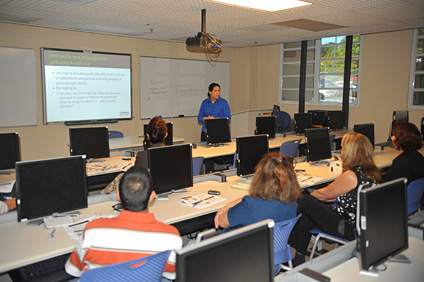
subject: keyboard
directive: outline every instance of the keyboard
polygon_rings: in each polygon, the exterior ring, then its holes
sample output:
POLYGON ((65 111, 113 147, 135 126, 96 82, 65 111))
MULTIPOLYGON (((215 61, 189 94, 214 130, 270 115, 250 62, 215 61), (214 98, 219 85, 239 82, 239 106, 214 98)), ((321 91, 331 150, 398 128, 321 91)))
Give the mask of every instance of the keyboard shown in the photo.
POLYGON ((66 262, 70 255, 70 253, 63 255, 42 261, 29 265, 19 268, 18 271, 21 280, 27 280, 34 279, 52 272, 63 269, 66 262))

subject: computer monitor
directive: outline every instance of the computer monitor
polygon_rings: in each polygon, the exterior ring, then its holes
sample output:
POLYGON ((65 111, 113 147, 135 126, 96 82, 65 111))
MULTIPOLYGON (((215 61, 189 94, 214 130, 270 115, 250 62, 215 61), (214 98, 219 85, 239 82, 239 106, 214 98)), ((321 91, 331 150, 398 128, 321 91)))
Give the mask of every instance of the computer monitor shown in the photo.
POLYGON ((330 137, 328 126, 323 128, 315 128, 305 129, 307 153, 307 162, 314 162, 322 160, 332 158, 331 152, 330 137))
POLYGON ((179 189, 193 186, 192 155, 192 144, 183 144, 181 145, 177 145, 158 147, 148 149, 148 157, 149 169, 153 182, 153 189, 158 194, 166 193, 179 189))
POLYGON ((268 116, 264 117, 256 117, 256 128, 255 133, 256 135, 261 134, 268 134, 270 139, 271 138, 275 138, 276 129, 276 116, 268 116))
POLYGON ((21 160, 20 155, 20 147, 19 136, 17 132, 11 133, 0 133, 0 170, 10 170, 15 168, 15 163, 21 160))
POLYGON ((73 156, 59 158, 19 162, 16 163, 17 204, 18 222, 50 216, 55 214, 87 208, 87 189, 86 162, 84 156, 73 156))
POLYGON ((81 155, 86 155, 87 159, 96 158, 103 158, 110 157, 109 145, 108 128, 106 127, 94 127, 90 128, 69 128, 70 148, 70 156, 81 155))
POLYGON ((398 110, 393 112, 393 125, 397 124, 398 123, 405 123, 409 122, 409 114, 408 110, 398 110))
POLYGON ((343 129, 343 111, 328 111, 329 125, 330 129, 333 130, 338 130, 343 129))
POLYGON ((298 114, 294 114, 295 126, 295 130, 296 134, 303 134, 305 133, 305 129, 311 128, 313 127, 312 120, 312 114, 310 113, 296 113, 298 114))
MULTIPOLYGON (((166 138, 165 139, 165 145, 173 145, 173 123, 166 123, 167 127, 167 129, 168 133, 166 138)), ((148 130, 148 124, 144 124, 143 127, 144 131, 144 135, 145 137, 148 130)))
POLYGON ((266 220, 218 235, 209 239, 204 240, 197 244, 193 244, 177 251, 176 266, 177 282, 192 282, 197 281, 207 282, 260 281, 274 281, 274 274, 273 230, 274 222, 271 220, 266 220))
MULTIPOLYGON (((406 178, 400 178, 373 187, 362 189, 358 191, 359 199, 357 214, 357 225, 358 235, 357 246, 360 253, 360 265, 363 271, 375 270, 377 266, 400 253, 408 248, 407 209, 407 193, 406 178)), ((403 256, 393 259, 398 259, 407 262, 407 258, 403 256)))
POLYGON ((280 107, 281 106, 274 104, 272 112, 275 112, 280 111, 280 107))
POLYGON ((205 119, 205 125, 207 136, 207 143, 210 144, 219 144, 229 142, 231 142, 231 135, 230 131, 228 118, 217 118, 213 119, 205 119))
POLYGON ((312 114, 312 121, 313 127, 317 127, 319 128, 324 127, 328 127, 329 125, 328 111, 326 110, 309 110, 308 112, 312 114))
POLYGON ((374 128, 374 124, 372 123, 368 123, 366 124, 358 124, 354 125, 354 132, 360 133, 366 136, 369 140, 374 148, 375 146, 375 141, 374 128))
POLYGON ((253 174, 257 164, 262 158, 265 155, 269 152, 269 144, 268 135, 258 135, 252 136, 240 137, 236 138, 236 147, 237 161, 236 159, 237 175, 242 176, 253 174))

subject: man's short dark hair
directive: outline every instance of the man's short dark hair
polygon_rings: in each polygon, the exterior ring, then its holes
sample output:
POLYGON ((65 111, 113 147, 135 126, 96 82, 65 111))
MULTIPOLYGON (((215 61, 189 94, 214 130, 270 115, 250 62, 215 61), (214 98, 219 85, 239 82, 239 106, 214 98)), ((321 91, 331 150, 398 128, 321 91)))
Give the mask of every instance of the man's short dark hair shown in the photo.
POLYGON ((144 168, 133 166, 124 174, 120 181, 119 186, 119 193, 123 209, 130 211, 137 212, 145 210, 148 207, 149 197, 152 191, 152 182, 151 177, 148 171, 144 168))

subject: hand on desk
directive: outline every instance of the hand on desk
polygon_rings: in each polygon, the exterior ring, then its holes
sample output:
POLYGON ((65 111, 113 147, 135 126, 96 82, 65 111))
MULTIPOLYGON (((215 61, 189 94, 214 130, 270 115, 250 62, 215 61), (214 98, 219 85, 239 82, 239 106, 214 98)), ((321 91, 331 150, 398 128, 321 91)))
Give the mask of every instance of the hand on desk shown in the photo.
POLYGON ((2 201, 7 205, 9 211, 16 209, 16 198, 12 198, 10 199, 6 199, 2 201))
POLYGON ((217 211, 217 212, 214 219, 215 228, 218 229, 219 227, 226 228, 231 227, 229 226, 228 217, 228 210, 236 205, 242 201, 243 197, 240 198, 226 204, 224 207, 217 211))

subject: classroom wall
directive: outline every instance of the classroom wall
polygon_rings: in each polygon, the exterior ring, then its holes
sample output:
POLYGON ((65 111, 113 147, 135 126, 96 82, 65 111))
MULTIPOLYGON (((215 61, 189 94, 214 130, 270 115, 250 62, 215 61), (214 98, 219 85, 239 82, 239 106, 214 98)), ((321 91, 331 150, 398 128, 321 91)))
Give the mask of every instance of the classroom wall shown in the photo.
MULTIPOLYGON (((409 80, 413 30, 398 31, 363 35, 362 52, 360 90, 359 106, 350 106, 350 112, 348 128, 352 129, 354 124, 365 123, 375 123, 375 130, 376 142, 386 141, 389 135, 389 129, 393 110, 408 110, 409 80)), ((232 87, 243 90, 230 93, 232 102, 237 101, 238 105, 231 104, 232 109, 237 111, 249 109, 255 110, 271 109, 274 103, 280 105, 281 109, 288 112, 292 116, 298 112, 298 104, 283 104, 279 104, 279 89, 280 44, 260 47, 239 48, 235 55, 231 66, 237 69, 237 77, 231 79, 232 87)), ((424 109, 409 109, 409 119, 420 128, 421 119, 424 115, 424 109)), ((341 106, 323 106, 306 104, 305 111, 314 109, 325 110, 341 110, 341 106)), ((253 118, 249 124, 248 132, 253 132, 254 128, 253 118)))
MULTIPOLYGON (((142 135, 143 125, 148 120, 139 120, 139 56, 148 56, 205 60, 205 54, 188 52, 184 43, 177 43, 88 33, 10 24, 0 23, 0 46, 10 47, 35 48, 37 57, 38 126, 0 128, 0 132, 18 131, 21 137, 22 159, 26 160, 64 156, 69 155, 68 140, 68 126, 61 124, 43 125, 42 112, 40 47, 76 49, 91 48, 96 51, 124 53, 131 53, 133 69, 133 120, 106 125, 112 130, 120 130, 127 136, 142 135)), ((374 122, 376 126, 376 142, 383 141, 388 135, 388 128, 393 110, 407 110, 410 59, 413 30, 400 31, 365 35, 363 39, 362 58, 361 89, 359 106, 350 108, 349 129, 356 123, 374 122)), ((224 48, 219 60, 231 62, 230 108, 234 115, 231 125, 233 137, 243 135, 253 134, 255 117, 270 110, 274 104, 279 104, 279 91, 280 45, 273 45, 238 48, 224 48)), ((201 128, 194 116, 174 119, 165 119, 174 123, 174 135, 183 138, 188 142, 199 141, 201 128)), ((410 110, 410 120, 418 125, 424 114, 424 110, 410 110)), ((280 104, 281 108, 293 116, 298 110, 298 104, 280 104)), ((319 109, 338 110, 342 107, 326 106, 313 106, 307 105, 306 109, 319 109)))

